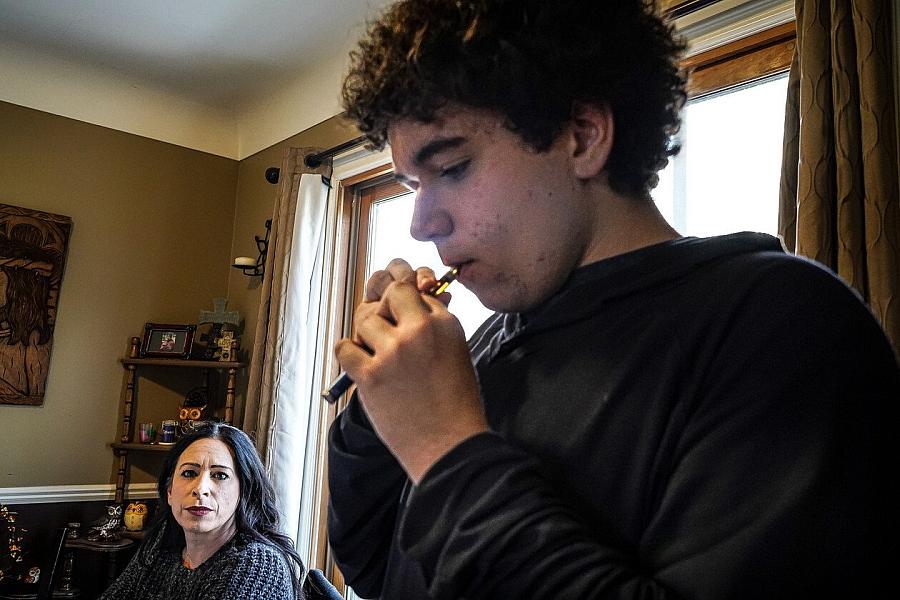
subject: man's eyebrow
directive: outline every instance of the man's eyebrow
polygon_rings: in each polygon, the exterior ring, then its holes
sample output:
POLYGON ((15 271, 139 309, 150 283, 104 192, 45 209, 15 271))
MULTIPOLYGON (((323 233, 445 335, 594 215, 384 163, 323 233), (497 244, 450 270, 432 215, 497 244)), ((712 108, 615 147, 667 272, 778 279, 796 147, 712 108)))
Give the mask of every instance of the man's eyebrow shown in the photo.
MULTIPOLYGON (((467 142, 467 138, 460 136, 453 136, 455 137, 439 138, 428 143, 420 149, 413 158, 413 162, 416 166, 420 166, 438 154, 443 151, 461 146, 467 142)), ((412 188, 413 184, 412 179, 405 175, 395 171, 394 178, 402 184, 412 188)))
POLYGON ((431 141, 420 149, 416 154, 413 161, 415 165, 420 166, 437 154, 445 150, 455 148, 461 146, 467 141, 465 137, 459 136, 442 138, 431 141))

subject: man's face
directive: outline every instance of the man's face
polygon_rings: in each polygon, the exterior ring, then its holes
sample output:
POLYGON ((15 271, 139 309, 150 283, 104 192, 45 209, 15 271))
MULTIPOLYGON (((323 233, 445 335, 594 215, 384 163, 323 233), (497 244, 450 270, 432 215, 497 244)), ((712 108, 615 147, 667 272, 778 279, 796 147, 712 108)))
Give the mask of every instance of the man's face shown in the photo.
POLYGON ((185 449, 178 460, 168 492, 167 500, 175 519, 187 534, 219 534, 235 528, 235 515, 240 497, 240 485, 233 458, 229 447, 219 439, 205 438, 194 442, 185 449))
POLYGON ((397 178, 417 192, 411 230, 413 238, 434 243, 445 265, 462 265, 459 280, 491 309, 507 313, 532 308, 553 294, 576 267, 584 263, 593 232, 593 212, 578 178, 573 175, 570 161, 571 141, 561 134, 548 151, 537 153, 502 125, 502 119, 490 111, 450 105, 440 112, 435 122, 399 121, 388 130, 397 178))

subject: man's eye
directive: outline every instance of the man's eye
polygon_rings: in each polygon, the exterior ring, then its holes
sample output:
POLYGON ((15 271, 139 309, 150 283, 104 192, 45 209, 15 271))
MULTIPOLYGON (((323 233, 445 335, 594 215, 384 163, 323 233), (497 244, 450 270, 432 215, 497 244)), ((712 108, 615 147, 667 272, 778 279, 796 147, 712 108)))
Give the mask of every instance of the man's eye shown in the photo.
POLYGON ((453 179, 459 179, 466 171, 471 161, 467 159, 446 168, 445 168, 440 171, 440 175, 443 177, 449 177, 453 179))

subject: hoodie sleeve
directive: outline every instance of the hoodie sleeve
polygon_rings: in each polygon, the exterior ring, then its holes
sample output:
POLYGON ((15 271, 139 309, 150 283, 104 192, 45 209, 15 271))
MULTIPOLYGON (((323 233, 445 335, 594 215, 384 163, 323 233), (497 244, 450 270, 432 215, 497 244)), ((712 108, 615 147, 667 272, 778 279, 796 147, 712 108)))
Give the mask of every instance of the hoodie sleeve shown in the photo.
POLYGON ((329 541, 337 562, 347 582, 363 597, 379 597, 383 582, 402 489, 407 479, 405 472, 376 435, 355 393, 347 407, 330 427, 328 459, 329 492, 328 529, 329 541))

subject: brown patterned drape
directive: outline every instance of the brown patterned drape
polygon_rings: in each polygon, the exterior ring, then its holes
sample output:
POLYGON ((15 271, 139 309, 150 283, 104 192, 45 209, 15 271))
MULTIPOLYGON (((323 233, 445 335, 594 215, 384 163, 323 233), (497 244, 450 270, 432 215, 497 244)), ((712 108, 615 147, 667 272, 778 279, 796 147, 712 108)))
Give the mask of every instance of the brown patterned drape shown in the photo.
POLYGON ((797 49, 789 78, 779 228, 788 249, 829 266, 862 295, 884 327, 896 348, 900 349, 900 199, 898 195, 898 168, 894 78, 892 67, 892 0, 796 0, 797 49))
POLYGON ((287 148, 284 153, 280 171, 278 194, 273 210, 273 217, 263 279, 260 289, 261 293, 242 427, 255 440, 260 456, 266 457, 273 418, 273 383, 277 362, 276 353, 277 337, 283 317, 285 293, 290 263, 289 257, 294 233, 294 228, 301 177, 304 173, 317 173, 330 178, 332 170, 331 161, 326 161, 321 167, 314 169, 307 167, 303 162, 306 155, 321 152, 321 148, 287 148))

